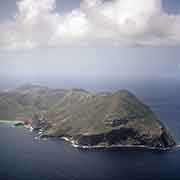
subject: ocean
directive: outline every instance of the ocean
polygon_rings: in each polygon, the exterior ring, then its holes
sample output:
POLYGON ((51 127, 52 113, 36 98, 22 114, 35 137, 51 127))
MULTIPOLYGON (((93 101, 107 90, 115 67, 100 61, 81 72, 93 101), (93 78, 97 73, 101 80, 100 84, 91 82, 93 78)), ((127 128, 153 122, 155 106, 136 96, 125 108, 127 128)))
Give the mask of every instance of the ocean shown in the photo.
MULTIPOLYGON (((126 149, 106 150, 98 150, 86 151, 75 149, 69 144, 61 140, 49 139, 45 141, 35 139, 36 134, 23 128, 13 128, 8 124, 0 124, 0 180, 180 180, 180 151, 176 150, 165 152, 156 152, 149 150, 126 149)), ((122 83, 113 85, 110 83, 98 88, 104 91, 107 90, 127 89, 134 93, 140 99, 151 107, 158 117, 166 126, 170 131, 178 143, 180 142, 180 85, 179 81, 162 81, 148 82, 130 83, 122 83)))

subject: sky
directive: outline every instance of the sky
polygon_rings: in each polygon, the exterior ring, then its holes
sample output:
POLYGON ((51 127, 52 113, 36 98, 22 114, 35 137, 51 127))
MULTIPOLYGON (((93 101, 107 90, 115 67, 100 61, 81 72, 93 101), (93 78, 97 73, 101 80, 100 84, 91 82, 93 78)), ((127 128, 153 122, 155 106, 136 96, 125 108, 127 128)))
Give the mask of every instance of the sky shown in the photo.
POLYGON ((109 82, 113 81, 130 80, 171 79, 180 80, 180 0, 79 0, 0 0, 0 86, 12 83, 19 84, 27 82, 36 83, 57 82, 66 86, 76 86, 76 82, 80 82, 105 81, 109 82))

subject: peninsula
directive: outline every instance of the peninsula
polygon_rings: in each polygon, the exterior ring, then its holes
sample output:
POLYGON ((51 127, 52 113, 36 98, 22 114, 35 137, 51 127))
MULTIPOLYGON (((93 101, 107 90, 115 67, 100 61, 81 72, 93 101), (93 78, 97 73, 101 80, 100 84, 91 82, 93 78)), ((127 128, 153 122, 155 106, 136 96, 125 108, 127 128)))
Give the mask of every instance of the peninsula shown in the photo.
POLYGON ((177 145, 176 143, 166 128, 157 118, 150 108, 137 99, 133 94, 126 90, 121 90, 114 92, 107 92, 103 93, 91 92, 81 89, 72 89, 68 90, 64 89, 51 89, 47 87, 32 85, 25 85, 23 86, 12 90, 0 92, 0 119, 13 120, 19 120, 23 122, 34 130, 40 131, 42 137, 57 137, 71 142, 73 146, 83 148, 100 148, 123 147, 146 147, 152 149, 169 149, 177 145))

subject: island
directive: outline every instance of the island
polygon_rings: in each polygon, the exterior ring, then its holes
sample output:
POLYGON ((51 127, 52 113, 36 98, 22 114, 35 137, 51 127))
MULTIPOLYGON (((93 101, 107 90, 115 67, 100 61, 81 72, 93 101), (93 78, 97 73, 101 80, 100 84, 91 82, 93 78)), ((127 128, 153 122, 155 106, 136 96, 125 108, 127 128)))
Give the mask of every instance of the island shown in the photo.
POLYGON ((141 147, 145 148, 166 150, 175 147, 176 143, 172 136, 167 129, 151 110, 150 107, 144 104, 135 96, 127 90, 121 90, 114 92, 91 92, 81 89, 53 89, 46 87, 34 85, 25 85, 15 89, 0 92, 0 119, 21 121, 27 127, 34 131, 38 131, 41 137, 51 137, 60 138, 70 142, 75 147, 88 149, 99 148, 128 147, 141 147))

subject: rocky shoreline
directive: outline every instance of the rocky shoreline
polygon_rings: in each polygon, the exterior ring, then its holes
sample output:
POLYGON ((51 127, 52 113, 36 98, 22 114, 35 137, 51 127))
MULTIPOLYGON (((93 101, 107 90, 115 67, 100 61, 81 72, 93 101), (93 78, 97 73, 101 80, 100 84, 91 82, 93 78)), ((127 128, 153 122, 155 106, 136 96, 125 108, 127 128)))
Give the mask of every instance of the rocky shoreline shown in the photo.
MULTIPOLYGON (((60 139, 64 141, 69 143, 75 148, 83 150, 104 150, 117 149, 128 148, 143 149, 147 150, 162 151, 169 151, 177 149, 180 149, 180 145, 176 145, 172 147, 165 147, 167 148, 161 147, 154 147, 143 145, 125 145, 121 144, 113 145, 82 145, 77 142, 77 140, 76 140, 71 137, 62 136, 60 139)), ((55 138, 59 139, 60 138, 54 136, 44 135, 42 131, 40 130, 34 130, 32 126, 24 124, 24 128, 26 128, 30 130, 31 132, 34 131, 38 132, 38 137, 36 137, 36 139, 40 139, 55 138)), ((18 126, 21 122, 23 125, 23 122, 21 121, 13 121, 15 122, 9 121, 3 121, 1 120, 0 122, 3 123, 9 123, 13 124, 14 127, 18 126)))
POLYGON ((87 146, 81 145, 76 143, 76 141, 71 139, 72 138, 63 137, 59 138, 65 141, 70 143, 73 147, 84 150, 102 150, 100 149, 104 150, 108 149, 129 148, 144 149, 150 150, 161 151, 168 151, 173 150, 177 148, 180 148, 180 145, 178 145, 174 147, 163 148, 157 147, 153 147, 142 145, 120 145, 122 144, 114 145, 107 146, 101 145, 87 146))
MULTIPOLYGON (((55 138, 59 139, 59 138, 64 141, 69 143, 70 144, 75 148, 83 150, 106 150, 128 148, 142 149, 158 151, 168 151, 173 150, 178 148, 179 150, 180 146, 180 145, 178 145, 171 147, 165 147, 167 148, 161 147, 154 147, 143 145, 131 145, 129 144, 125 145, 121 144, 113 145, 83 145, 79 144, 77 140, 73 139, 73 137, 69 137, 65 136, 59 137, 49 135, 45 135, 41 129, 39 130, 35 130, 32 126, 28 125, 24 125, 24 127, 28 129, 32 132, 32 131, 36 131, 38 133, 38 137, 37 135, 36 139, 40 139, 55 138)), ((14 121, 14 126, 15 126, 20 123, 24 123, 20 121, 16 121, 15 123, 14 121)))
MULTIPOLYGON (((170 150, 180 149, 180 145, 177 145, 173 147, 162 148, 160 147, 153 147, 142 145, 124 145, 120 144, 114 145, 84 145, 78 144, 76 140, 75 140, 71 137, 69 137, 63 136, 59 138, 64 141, 69 143, 70 144, 75 148, 82 150, 106 150, 121 149, 125 148, 132 149, 130 148, 150 150, 157 151, 172 151, 170 150)), ((44 135, 42 131, 38 131, 38 137, 36 137, 36 139, 40 139, 55 138, 59 139, 58 137, 52 136, 44 135)), ((16 127, 17 124, 22 123, 21 121, 15 121, 12 123, 12 121, 0 121, 2 123, 9 123, 13 124, 16 127)), ((30 130, 31 132, 35 130, 30 126, 24 125, 24 128, 26 128, 30 130)))
MULTIPOLYGON (((177 145, 174 139, 171 135, 169 131, 156 116, 148 106, 144 104, 135 96, 127 90, 120 90, 113 92, 105 93, 101 92, 90 92, 81 89, 57 90, 36 86, 26 86, 15 90, 5 96, 2 94, 3 98, 9 102, 9 99, 12 100, 12 104, 16 103, 23 108, 21 110, 17 109, 15 114, 11 111, 3 112, 1 119, 14 119, 22 121, 12 124, 12 127, 25 127, 32 131, 38 132, 36 139, 46 139, 50 137, 55 138, 61 138, 71 143, 75 147, 83 149, 101 149, 120 148, 124 147, 131 148, 141 148, 163 150, 169 150, 177 145), (31 108, 27 113, 27 107, 29 110, 29 105, 31 108), (36 100, 38 97, 38 104, 36 100)), ((6 108, 11 110, 11 106, 6 108)))

